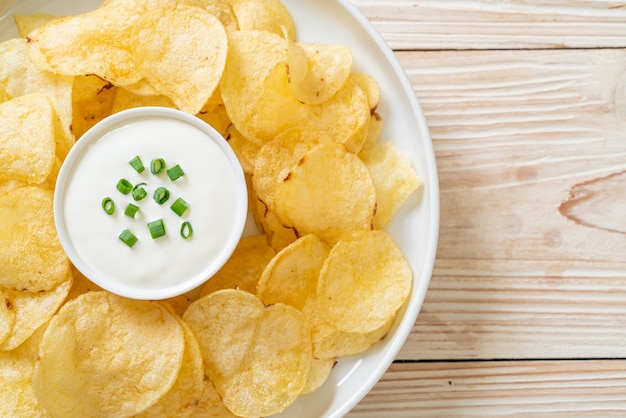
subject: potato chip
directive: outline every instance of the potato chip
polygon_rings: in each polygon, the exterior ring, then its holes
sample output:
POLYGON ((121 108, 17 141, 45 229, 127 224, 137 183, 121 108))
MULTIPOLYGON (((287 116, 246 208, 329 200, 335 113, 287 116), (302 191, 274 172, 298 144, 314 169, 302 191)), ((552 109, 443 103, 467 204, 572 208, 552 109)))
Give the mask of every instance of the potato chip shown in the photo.
POLYGON ((219 93, 219 89, 214 92, 212 96, 198 113, 196 116, 210 125, 225 138, 228 139, 230 128, 232 127, 232 123, 227 113, 223 102, 219 93))
POLYGON ((17 38, 0 43, 0 81, 4 86, 8 95, 13 98, 29 94, 45 94, 51 101, 58 119, 56 140, 57 144, 56 154, 62 160, 75 142, 71 132, 72 114, 72 86, 73 78, 51 73, 38 69, 31 61, 28 54, 26 40, 22 38, 17 38))
POLYGON ((254 193, 269 209, 273 208, 275 190, 285 179, 291 171, 297 167, 309 151, 323 139, 330 140, 323 133, 319 133, 319 137, 302 129, 291 129, 275 137, 260 148, 255 160, 252 175, 252 182, 254 193))
POLYGON ((19 347, 12 351, 0 351, 0 392, 3 396, 0 405, 0 416, 8 417, 49 418, 50 414, 39 404, 35 396, 32 384, 33 369, 38 353, 39 341, 46 327, 42 327, 19 347))
POLYGON ((80 295, 87 292, 96 291, 102 291, 103 289, 91 281, 78 270, 75 266, 71 265, 72 282, 72 286, 66 300, 67 301, 74 299, 80 295))
POLYGON ((263 270, 276 253, 274 249, 269 246, 265 235, 255 235, 242 238, 230 258, 222 268, 210 279, 202 286, 200 295, 202 296, 221 289, 239 289, 254 293, 259 279, 263 270))
POLYGON ((168 97, 182 110, 192 114, 197 114, 211 96, 217 86, 223 72, 227 54, 228 40, 223 25, 213 14, 191 6, 180 5, 175 7, 152 9, 142 16, 135 25, 130 46, 137 69, 158 92, 168 97))
POLYGON ((37 330, 42 325, 50 320, 67 297, 72 285, 72 275, 69 271, 66 280, 51 290, 36 293, 32 292, 24 292, 13 290, 7 290, 5 291, 10 299, 15 313, 15 321, 10 334, 0 345, 0 349, 7 350, 13 350, 21 344, 37 330))
POLYGON ((201 352, 196 338, 188 325, 179 319, 184 335, 185 347, 181 366, 176 380, 170 390, 153 405, 135 416, 135 418, 147 418, 152 417, 156 418, 169 417, 185 418, 190 416, 198 406, 205 386, 201 352))
POLYGON ((304 308, 309 297, 314 296, 316 292, 319 274, 331 248, 317 236, 311 234, 302 237, 276 254, 263 271, 257 287, 257 294, 263 301, 267 305, 282 303, 290 305, 300 310, 304 308))
POLYGON ((3 83, 0 82, 0 103, 2 103, 11 99, 11 97, 8 93, 6 88, 3 83))
POLYGON ((349 76, 356 82, 366 95, 370 112, 375 112, 379 105, 381 98, 381 92, 380 87, 377 81, 371 76, 367 74, 363 73, 353 73, 349 76))
MULTIPOLYGON (((310 105, 304 104, 297 99, 289 81, 289 68, 287 62, 281 61, 274 66, 263 82, 263 90, 257 94, 257 99, 251 117, 243 122, 254 137, 266 142, 290 128, 297 127, 324 132, 335 141, 344 145, 350 152, 358 152, 361 148, 367 134, 367 125, 370 119, 370 114, 367 97, 358 84, 349 77, 338 92, 323 103, 310 105)), ((239 129, 243 129, 234 119, 232 120, 239 129)))
MULTIPOLYGON (((55 156, 54 163, 50 172, 46 178, 40 183, 36 184, 37 186, 47 190, 54 191, 58 174, 60 170, 62 163, 58 156, 55 156)), ((0 182, 0 196, 7 193, 11 192, 23 187, 28 187, 32 185, 24 181, 13 179, 2 179, 0 182)))
POLYGON ((191 415, 192 418, 236 418, 236 415, 232 414, 226 407, 222 401, 214 385, 210 379, 205 378, 203 391, 199 402, 197 406, 194 410, 191 415))
POLYGON ((33 94, 16 98, 0 104, 0 165, 2 169, 0 173, 0 179, 13 179, 35 184, 43 182, 51 172, 54 162, 56 149, 53 108, 47 97, 40 94, 33 94))
POLYGON ((318 104, 323 103, 339 91, 350 75, 352 67, 352 54, 348 47, 341 45, 309 44, 290 41, 288 47, 289 80, 293 92, 296 99, 305 104, 318 104))
POLYGON ((26 37, 28 34, 30 32, 36 28, 58 17, 47 13, 33 13, 31 14, 14 14, 13 16, 19 33, 21 37, 26 37))
POLYGON ((370 150, 377 144, 380 139, 384 124, 384 119, 377 113, 375 112, 371 114, 366 133, 364 142, 359 153, 360 157, 364 153, 370 150))
POLYGON ((421 181, 411 166, 408 156, 400 152, 394 142, 388 141, 381 141, 369 151, 361 155, 362 160, 370 172, 377 193, 377 209, 374 218, 374 226, 381 229, 386 227, 391 221, 393 216, 397 210, 406 200, 409 196, 421 186, 421 181))
POLYGON ((303 157, 297 166, 285 174, 283 180, 275 189, 273 195, 273 204, 269 205, 283 223, 296 229, 300 235, 309 234, 316 234, 328 242, 333 242, 350 231, 370 229, 376 205, 376 193, 368 170, 357 156, 345 150, 343 146, 331 141, 325 141, 314 147, 303 157))
POLYGON ((312 352, 308 324, 303 314, 295 308, 282 304, 266 307, 255 295, 239 290, 226 289, 212 293, 199 299, 190 306, 183 317, 190 326, 198 338, 203 355, 207 375, 211 378, 226 407, 236 415, 247 417, 267 416, 282 411, 294 401, 305 386, 311 362, 312 352))
POLYGON ((154 106, 175 108, 175 105, 170 98, 163 95, 142 95, 134 93, 123 87, 116 88, 115 96, 112 103, 111 110, 112 114, 128 109, 147 106, 154 106))
POLYGON ((317 308, 317 300, 310 300, 304 310, 310 323, 313 346, 313 354, 315 358, 322 359, 330 359, 362 353, 384 337, 392 327, 395 317, 391 318, 379 328, 365 333, 340 331, 323 319, 317 308))
MULTIPOLYGON (((286 47, 286 41, 278 35, 265 31, 242 30, 228 33, 228 52, 224 72, 220 81, 220 90, 228 115, 239 131, 249 140, 256 140, 252 120, 257 109, 257 101, 267 75, 274 67, 278 63, 285 60, 287 56, 286 47)), ((267 141, 258 140, 260 145, 267 141)))
MULTIPOLYGON (((246 175, 251 175, 254 169, 254 162, 261 147, 256 143, 247 139, 231 124, 227 129, 226 138, 230 146, 236 155, 246 175)), ((203 119, 208 121, 207 117, 199 116, 203 119)))
POLYGON ((15 321, 16 314, 15 313, 15 307, 13 301, 8 293, 8 291, 0 288, 0 346, 10 334, 13 328, 15 321))
POLYGON ((296 34, 295 25, 289 12, 280 0, 231 0, 232 9, 237 20, 240 30, 253 30, 266 31, 282 36, 285 31, 291 39, 296 39, 296 34))
POLYGON ((227 32, 238 30, 239 26, 235 15, 229 0, 200 0, 200 2, 207 11, 215 16, 220 20, 224 27, 227 32))
POLYGON ((306 384, 301 393, 304 394, 311 393, 321 386, 328 378, 333 369, 336 364, 336 359, 332 358, 318 358, 312 357, 311 365, 306 384))
POLYGON ((116 95, 117 88, 108 82, 92 75, 88 76, 78 76, 74 77, 72 92, 73 120, 72 118, 72 131, 76 138, 80 138, 87 130, 103 119, 111 114, 114 99, 116 95))
POLYGON ((104 292, 88 292, 65 304, 50 322, 40 344, 39 358, 33 372, 33 387, 40 404, 54 416, 129 416, 137 414, 154 404, 172 388, 181 367, 185 344, 183 330, 177 319, 163 306, 157 302, 129 300, 104 292))
POLYGON ((394 316, 409 295, 412 282, 412 271, 400 249, 388 233, 383 230, 355 232, 339 240, 332 249, 320 274, 317 291, 319 312, 324 319, 339 330, 344 332, 367 333, 380 328, 394 316))
POLYGON ((278 251, 287 246, 299 238, 296 230, 292 227, 285 226, 275 214, 268 207, 265 203, 256 196, 251 194, 251 201, 254 206, 252 210, 256 225, 259 229, 267 238, 269 245, 273 248, 278 251))
POLYGON ((23 291, 36 292, 52 289, 65 280, 70 269, 68 259, 57 237, 53 216, 53 193, 36 187, 25 187, 6 194, 0 201, 0 263, 3 267, 3 273, 0 277, 0 287, 23 291))

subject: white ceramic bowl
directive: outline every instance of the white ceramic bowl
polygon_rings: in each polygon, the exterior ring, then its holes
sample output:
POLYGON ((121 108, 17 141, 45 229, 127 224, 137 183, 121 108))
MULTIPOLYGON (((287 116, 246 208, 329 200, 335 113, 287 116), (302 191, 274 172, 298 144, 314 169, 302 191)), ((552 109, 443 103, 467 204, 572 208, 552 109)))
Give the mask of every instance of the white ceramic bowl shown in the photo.
MULTIPOLYGON (((385 121, 381 139, 393 140, 399 148, 408 154, 413 165, 424 182, 423 194, 415 196, 401 209, 388 229, 407 257, 414 274, 414 283, 410 297, 398 317, 391 331, 384 339, 367 351, 358 355, 341 358, 327 382, 315 392, 301 397, 280 416, 301 418, 340 417, 345 415, 366 395, 382 376, 396 357, 411 331, 423 303, 431 277, 437 247, 439 224, 439 193, 437 172, 434 153, 426 122, 412 86, 393 52, 365 17, 347 0, 282 0, 295 20, 299 42, 316 42, 347 45, 353 52, 354 70, 372 75, 380 84, 382 92, 381 104, 378 109, 385 121)), ((59 15, 89 11, 97 6, 101 0, 3 0, 0 4, 0 40, 18 36, 11 13, 47 12, 59 15)))
POLYGON ((227 142, 217 131, 197 117, 174 109, 157 107, 142 107, 126 110, 109 116, 87 131, 69 152, 58 175, 54 198, 54 216, 59 239, 72 263, 88 278, 106 290, 128 298, 153 300, 170 298, 193 290, 212 277, 228 260, 240 239, 246 223, 248 211, 246 182, 241 165, 227 142), (177 164, 183 169, 184 176, 172 182, 164 169, 159 175, 151 172, 150 161, 161 157, 171 168, 177 164), (121 178, 135 185, 141 184, 148 196, 138 201, 130 194, 124 194, 115 188, 121 178), (161 219, 167 233, 153 240, 147 223, 161 219), (178 215, 169 207, 179 196, 191 205, 182 216, 178 215), (131 248, 117 237, 124 229, 131 232, 139 239, 131 248), (160 186, 170 193, 169 200, 159 205, 153 195, 160 186), (134 156, 139 156, 145 168, 140 174, 128 163, 134 156), (104 198, 115 204, 113 213, 107 214, 101 205, 104 198), (126 216, 123 211, 129 203, 139 208, 134 217, 126 216), (189 222, 193 235, 183 238, 181 228, 182 222, 189 222))

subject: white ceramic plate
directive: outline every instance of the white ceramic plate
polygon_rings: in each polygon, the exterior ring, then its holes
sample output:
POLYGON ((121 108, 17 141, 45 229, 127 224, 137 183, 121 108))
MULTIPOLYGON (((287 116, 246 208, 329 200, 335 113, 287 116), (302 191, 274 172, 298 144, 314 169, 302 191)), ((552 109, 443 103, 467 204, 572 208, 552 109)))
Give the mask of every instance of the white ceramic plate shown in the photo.
MULTIPOLYGON (((348 45, 353 52, 354 70, 372 75, 381 84, 382 96, 379 112, 386 122, 381 139, 391 139, 410 156, 413 164, 425 184, 423 194, 407 202, 388 229, 405 254, 413 270, 415 280, 410 298, 387 337, 367 351, 359 355, 341 358, 328 381, 314 393, 300 397, 295 404, 282 413, 279 417, 340 417, 348 413, 372 388, 392 363, 410 332, 422 305, 430 280, 437 246, 439 222, 439 189, 434 154, 426 123, 411 85, 393 53, 368 21, 346 0, 283 0, 295 19, 299 42, 316 42, 348 45)), ((0 41, 19 36, 12 19, 14 13, 46 12, 57 15, 81 13, 97 7, 101 0, 2 0, 0 6, 0 41)))

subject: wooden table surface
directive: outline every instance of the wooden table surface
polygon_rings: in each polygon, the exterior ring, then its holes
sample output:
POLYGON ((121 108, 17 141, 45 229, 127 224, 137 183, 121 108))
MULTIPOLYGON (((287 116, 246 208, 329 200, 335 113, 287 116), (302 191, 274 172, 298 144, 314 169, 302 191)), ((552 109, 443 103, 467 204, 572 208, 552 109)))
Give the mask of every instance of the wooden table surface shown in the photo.
POLYGON ((396 361, 368 396, 349 414, 350 418, 441 416, 626 416, 626 4, 613 0, 352 0, 391 45, 413 84, 430 129, 438 165, 441 194, 440 238, 435 268, 426 301, 411 334, 396 361))

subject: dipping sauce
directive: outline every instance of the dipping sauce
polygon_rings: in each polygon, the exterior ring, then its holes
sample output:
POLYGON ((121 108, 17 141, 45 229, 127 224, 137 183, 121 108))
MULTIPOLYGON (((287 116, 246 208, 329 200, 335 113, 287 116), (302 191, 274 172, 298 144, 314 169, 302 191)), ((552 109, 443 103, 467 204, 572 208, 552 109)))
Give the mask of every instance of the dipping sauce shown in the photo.
POLYGON ((247 217, 247 194, 243 171, 227 142, 212 128, 196 117, 172 109, 148 107, 124 111, 105 119, 81 137, 64 162, 58 178, 55 194, 55 221, 61 242, 74 265, 88 278, 105 289, 122 296, 139 299, 163 299, 184 293, 200 285, 221 268, 231 255, 241 236, 247 217), (135 200, 131 193, 124 194, 116 187, 122 178, 146 191, 145 199, 135 200), (148 224, 160 220, 164 223, 165 235, 153 239, 148 224), (181 217, 170 207, 180 197, 189 205, 181 217), (125 229, 138 238, 132 248, 118 237, 125 229), (150 164, 153 159, 163 159, 166 167, 158 174, 152 174, 150 164), (160 205, 155 199, 154 192, 159 188, 166 188, 170 197, 160 205), (166 170, 178 165, 184 174, 176 180, 170 180, 166 170), (129 162, 137 156, 146 168, 139 174, 129 162), (108 197, 114 204, 113 214, 107 214, 101 202, 108 197), (134 217, 124 214, 129 203, 139 207, 134 217), (186 221, 194 233, 189 237, 189 228, 181 234, 181 227, 186 221))

